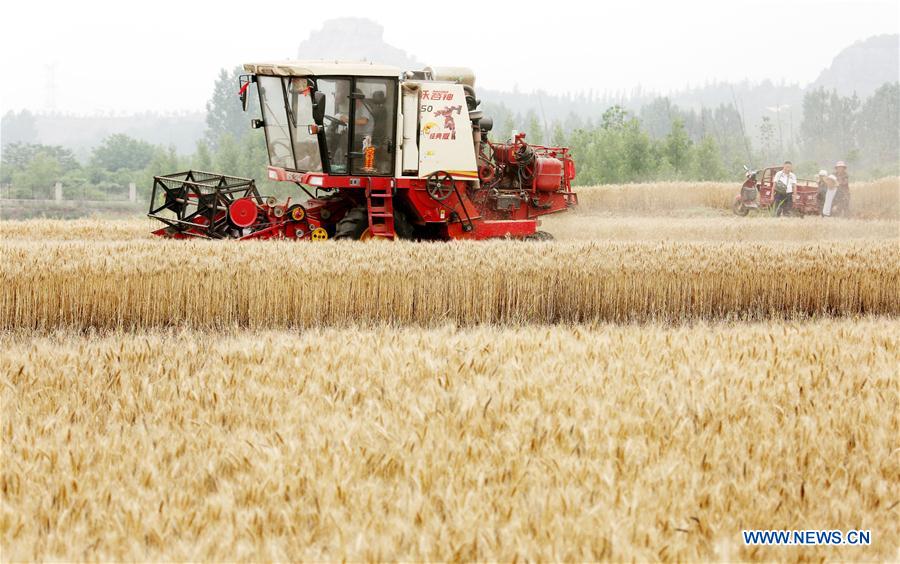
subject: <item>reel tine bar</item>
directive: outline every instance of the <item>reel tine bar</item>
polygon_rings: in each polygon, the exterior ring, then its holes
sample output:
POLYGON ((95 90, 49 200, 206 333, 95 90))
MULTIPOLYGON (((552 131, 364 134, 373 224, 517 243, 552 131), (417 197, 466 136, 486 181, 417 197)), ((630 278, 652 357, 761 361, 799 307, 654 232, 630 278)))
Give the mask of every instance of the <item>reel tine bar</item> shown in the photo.
POLYGON ((229 227, 228 208, 233 201, 240 198, 252 198, 258 205, 262 205, 262 199, 255 185, 255 180, 201 171, 189 170, 188 171, 153 177, 154 181, 148 216, 161 221, 174 233, 213 239, 225 238, 229 227))

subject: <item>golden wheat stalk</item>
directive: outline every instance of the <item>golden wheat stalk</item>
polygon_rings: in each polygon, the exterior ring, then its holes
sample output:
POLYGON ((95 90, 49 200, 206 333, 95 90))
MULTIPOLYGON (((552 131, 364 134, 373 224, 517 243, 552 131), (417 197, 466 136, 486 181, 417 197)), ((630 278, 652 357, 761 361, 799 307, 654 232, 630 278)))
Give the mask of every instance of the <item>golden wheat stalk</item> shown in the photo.
POLYGON ((896 318, 786 323, 693 325, 673 328, 652 325, 528 327, 317 329, 300 332, 236 332, 229 334, 182 331, 107 335, 0 333, 0 397, 3 403, 0 534, 4 560, 229 561, 345 560, 615 561, 781 560, 892 560, 900 540, 897 524, 898 351, 900 324, 896 318), (744 547, 741 529, 823 528, 870 528, 871 546, 744 547))
MULTIPOLYGON (((626 241, 811 241, 857 239, 898 239, 900 235, 900 220, 872 220, 807 217, 802 220, 764 217, 736 218, 730 215, 698 216, 684 217, 648 216, 615 216, 596 211, 555 214, 542 219, 541 229, 550 232, 559 240, 590 239, 626 241)), ((33 220, 0 222, 0 240, 39 241, 61 240, 70 241, 108 241, 155 240, 150 232, 160 226, 156 221, 143 219, 109 220, 84 219, 76 220, 33 220)))
MULTIPOLYGON (((585 213, 667 213, 700 208, 730 210, 734 197, 739 193, 740 181, 730 183, 714 182, 668 182, 576 187, 579 200, 579 210, 585 213)), ((868 182, 854 182, 851 186, 851 213, 855 218, 900 220, 900 177, 890 177, 868 182)))
POLYGON ((536 244, 508 241, 441 244, 403 243, 370 245, 354 243, 313 244, 180 241, 82 242, 10 242, 0 243, 0 329, 33 328, 131 328, 182 325, 197 327, 303 327, 354 323, 439 324, 448 321, 461 324, 716 319, 900 313, 900 263, 895 242, 801 244, 564 242, 536 244))
POLYGON ((550 232, 559 240, 655 241, 727 241, 748 243, 755 242, 804 241, 812 242, 850 240, 900 240, 900 220, 864 220, 809 217, 801 219, 791 219, 763 217, 750 219, 730 217, 672 217, 634 216, 620 217, 579 213, 554 215, 543 220, 541 229, 550 232))
MULTIPOLYGON (((581 214, 681 214, 713 209, 730 215, 731 203, 741 183, 689 182, 660 182, 654 183, 577 187, 580 204, 576 210, 581 214)), ((81 219, 77 220, 41 219, 0 222, 0 239, 67 240, 125 240, 150 238, 150 231, 159 228, 162 224, 147 218, 120 220, 81 219)), ((853 183, 851 191, 853 214, 858 219, 880 219, 894 221, 900 220, 900 177, 891 177, 871 182, 853 183)), ((809 227, 798 222, 789 221, 771 226, 776 232, 781 229, 799 232, 809 227)), ((840 230, 835 225, 851 225, 850 230, 864 229, 864 222, 843 220, 829 222, 833 230, 840 230)), ((759 218, 746 218, 739 223, 747 226, 760 225, 759 218)), ((721 226, 709 223, 710 238, 718 239, 714 232, 721 226)), ((547 217, 549 223, 572 214, 547 217)), ((659 227, 665 233, 665 224, 659 227)))

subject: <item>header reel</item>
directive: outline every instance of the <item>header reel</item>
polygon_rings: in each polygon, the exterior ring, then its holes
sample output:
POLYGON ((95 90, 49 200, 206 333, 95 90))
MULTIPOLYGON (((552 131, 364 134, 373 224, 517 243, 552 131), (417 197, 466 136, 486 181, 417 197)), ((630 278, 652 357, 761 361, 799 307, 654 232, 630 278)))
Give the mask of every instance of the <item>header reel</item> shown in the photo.
POLYGON ((206 172, 192 170, 155 177, 148 216, 164 222, 168 226, 157 231, 157 235, 173 238, 185 238, 194 237, 207 239, 288 237, 297 238, 308 236, 311 231, 305 208, 298 204, 290 206, 290 199, 285 203, 280 203, 276 197, 263 198, 257 190, 254 180, 206 172))

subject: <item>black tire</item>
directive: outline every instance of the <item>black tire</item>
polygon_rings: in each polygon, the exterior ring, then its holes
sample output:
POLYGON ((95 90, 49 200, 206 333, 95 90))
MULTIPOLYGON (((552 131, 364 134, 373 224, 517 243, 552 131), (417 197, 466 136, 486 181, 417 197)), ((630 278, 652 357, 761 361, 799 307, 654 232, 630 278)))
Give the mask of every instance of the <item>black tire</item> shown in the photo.
POLYGON ((732 205, 732 211, 737 215, 743 217, 747 216, 749 212, 749 208, 746 207, 741 200, 735 200, 732 205))
MULTIPOLYGON (((334 239, 340 239, 359 240, 362 235, 368 227, 368 213, 366 207, 356 207, 348 211, 340 221, 336 225, 334 239)), ((413 227, 402 212, 394 210, 394 229, 399 239, 411 239, 413 236, 413 227)))
POLYGON ((334 238, 337 239, 347 239, 358 240, 368 226, 368 215, 365 207, 357 207, 349 210, 336 224, 334 238))
POLYGON ((413 239, 414 235, 414 226, 409 221, 405 213, 404 212, 394 209, 394 226, 398 239, 413 239))
POLYGON ((555 239, 553 235, 547 232, 543 231, 537 231, 532 234, 525 237, 525 240, 530 241, 551 241, 555 239))

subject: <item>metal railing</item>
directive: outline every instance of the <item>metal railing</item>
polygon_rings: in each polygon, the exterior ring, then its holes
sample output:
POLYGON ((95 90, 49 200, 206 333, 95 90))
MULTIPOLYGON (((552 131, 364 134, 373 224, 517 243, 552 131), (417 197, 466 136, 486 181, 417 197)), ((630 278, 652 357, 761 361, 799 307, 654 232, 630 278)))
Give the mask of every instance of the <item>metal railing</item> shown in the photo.
POLYGON ((106 203, 117 202, 137 204, 139 200, 135 183, 131 182, 126 186, 111 190, 100 190, 96 187, 86 184, 64 187, 61 182, 56 182, 52 190, 44 189, 39 190, 34 188, 23 189, 10 185, 0 185, 0 200, 10 202, 50 202, 106 203))

